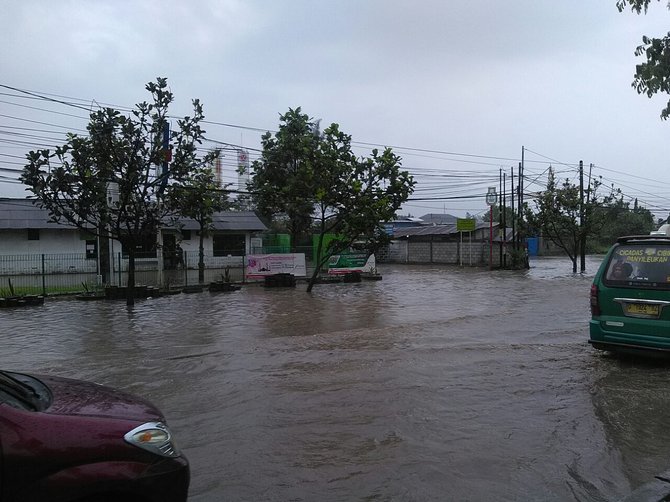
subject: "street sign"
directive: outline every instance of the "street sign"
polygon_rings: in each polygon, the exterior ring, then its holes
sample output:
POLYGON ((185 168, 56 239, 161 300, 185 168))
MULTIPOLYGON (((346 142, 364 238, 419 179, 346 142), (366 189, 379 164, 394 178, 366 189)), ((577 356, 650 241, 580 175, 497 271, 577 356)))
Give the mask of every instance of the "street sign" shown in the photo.
POLYGON ((476 225, 476 220, 469 218, 457 218, 457 231, 462 232, 470 232, 475 231, 476 225))
POLYGON ((497 195, 496 192, 496 187, 488 187, 488 191, 486 195, 486 201, 487 205, 492 206, 496 204, 497 195))

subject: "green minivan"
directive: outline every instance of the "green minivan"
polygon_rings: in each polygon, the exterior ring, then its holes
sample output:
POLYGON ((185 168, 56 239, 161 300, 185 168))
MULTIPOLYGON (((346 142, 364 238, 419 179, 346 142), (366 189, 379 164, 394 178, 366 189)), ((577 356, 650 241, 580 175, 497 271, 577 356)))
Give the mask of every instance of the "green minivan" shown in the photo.
POLYGON ((592 318, 590 322, 590 344, 597 349, 612 351, 640 350, 670 353, 670 225, 665 225, 650 235, 622 237, 611 247, 598 270, 591 287, 590 300, 592 318))

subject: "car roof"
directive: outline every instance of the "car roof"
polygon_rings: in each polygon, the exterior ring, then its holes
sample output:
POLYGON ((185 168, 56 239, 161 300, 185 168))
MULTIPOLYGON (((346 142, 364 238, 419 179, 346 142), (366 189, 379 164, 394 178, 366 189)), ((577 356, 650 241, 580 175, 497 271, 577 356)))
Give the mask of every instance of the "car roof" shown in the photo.
POLYGON ((638 241, 642 241, 646 242, 651 241, 655 241, 666 244, 670 243, 670 236, 664 235, 632 235, 628 236, 623 236, 618 238, 617 241, 618 244, 638 241))

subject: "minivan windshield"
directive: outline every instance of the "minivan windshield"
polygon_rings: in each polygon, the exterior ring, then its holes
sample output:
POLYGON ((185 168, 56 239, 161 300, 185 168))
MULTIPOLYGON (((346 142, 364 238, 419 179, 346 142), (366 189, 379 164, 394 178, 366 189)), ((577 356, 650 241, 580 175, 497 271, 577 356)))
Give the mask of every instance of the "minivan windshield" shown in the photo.
POLYGON ((606 284, 614 286, 619 285, 629 287, 636 287, 670 289, 670 243, 648 242, 639 242, 637 243, 625 243, 616 247, 611 254, 604 279, 606 284))

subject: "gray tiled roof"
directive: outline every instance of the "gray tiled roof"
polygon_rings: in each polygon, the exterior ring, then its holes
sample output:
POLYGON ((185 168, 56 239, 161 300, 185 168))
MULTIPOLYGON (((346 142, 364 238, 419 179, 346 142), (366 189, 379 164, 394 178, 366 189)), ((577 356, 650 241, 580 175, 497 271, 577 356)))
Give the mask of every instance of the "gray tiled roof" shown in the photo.
POLYGON ((458 217, 450 214, 434 213, 429 213, 420 217, 420 219, 427 223, 431 224, 444 225, 456 224, 458 217))
MULTIPOLYGON (((265 231, 267 228, 253 211, 240 211, 238 212, 231 211, 215 213, 213 217, 214 230, 239 231, 265 231)), ((199 225, 195 220, 188 218, 181 218, 179 221, 183 230, 199 230, 199 225)))
POLYGON ((50 222, 48 212, 33 203, 33 200, 28 199, 10 198, 0 198, 0 229, 41 229, 60 228, 63 226, 56 223, 50 222))
MULTIPOLYGON (((33 203, 33 199, 5 198, 0 198, 0 230, 17 229, 51 229, 69 227, 68 225, 54 223, 49 221, 48 211, 33 203)), ((253 211, 243 211, 239 212, 229 211, 214 214, 214 226, 216 230, 225 231, 263 231, 267 228, 253 211)), ((185 230, 199 230, 199 225, 193 220, 185 218, 180 220, 185 230)))
MULTIPOLYGON (((394 238, 400 238, 414 236, 425 236, 448 235, 458 234, 457 225, 455 224, 448 224, 446 225, 431 225, 415 227, 396 228, 394 231, 394 238)), ((477 222, 475 230, 485 229, 489 229, 489 223, 485 222, 477 222)), ((494 222, 493 227, 497 229, 498 223, 494 222)))

